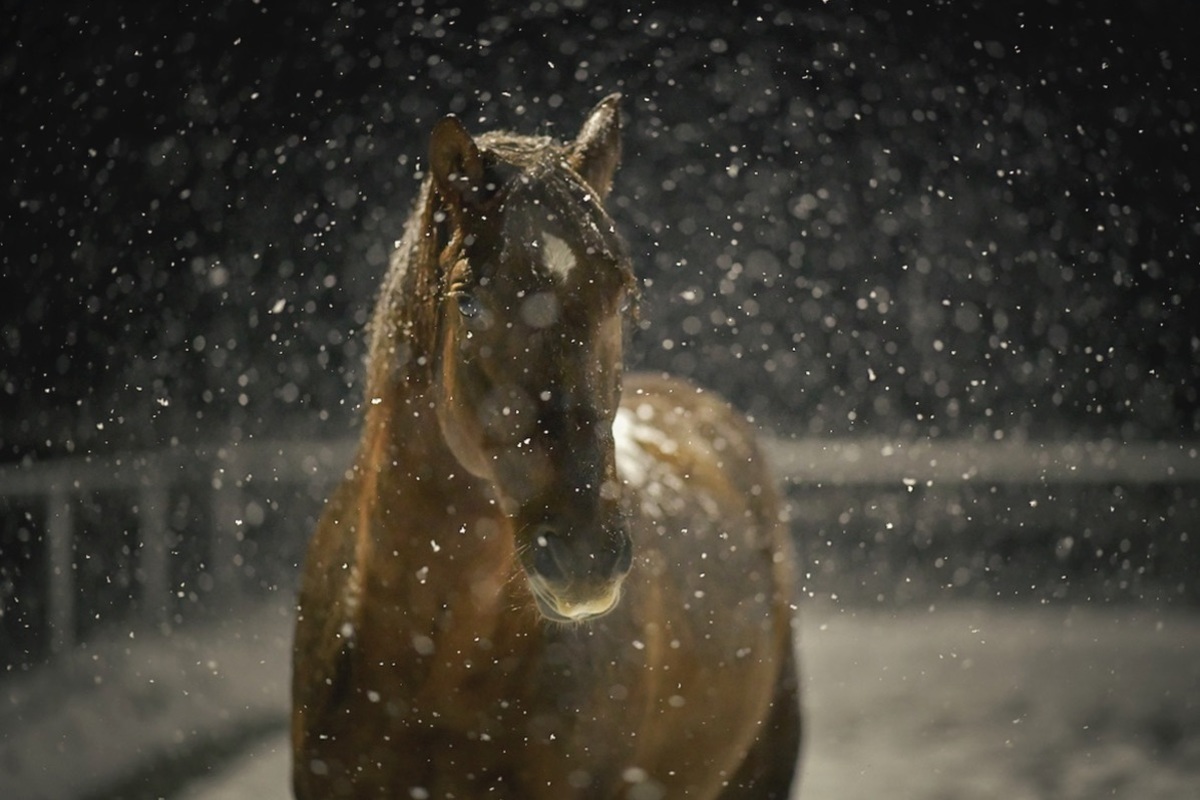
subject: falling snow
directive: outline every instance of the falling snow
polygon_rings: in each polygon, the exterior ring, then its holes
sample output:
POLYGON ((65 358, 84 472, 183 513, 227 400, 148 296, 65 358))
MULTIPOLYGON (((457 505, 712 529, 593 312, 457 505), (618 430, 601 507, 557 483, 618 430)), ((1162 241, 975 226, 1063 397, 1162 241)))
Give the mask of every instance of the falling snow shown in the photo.
MULTIPOLYGON (((624 155, 608 205, 643 285, 627 348, 630 367, 673 372, 720 391, 777 440, 803 446, 805 479, 785 486, 804 569, 797 578, 820 623, 804 616, 815 712, 813 785, 840 797, 879 796, 921 763, 929 795, 970 796, 973 775, 1004 796, 1174 796, 1195 777, 1197 631, 1190 617, 1200 599, 1195 463, 1200 432, 1200 296, 1197 119, 1200 83, 1192 32, 1165 3, 1103 9, 1074 0, 1025 11, 979 2, 766 4, 680 12, 583 0, 535 0, 508 11, 439 2, 284 4, 217 1, 204 8, 70 2, 14 4, 0 16, 0 168, 0 601, 0 778, 54 797, 84 796, 146 774, 146 763, 193 761, 214 740, 278 731, 287 663, 277 611, 230 611, 290 599, 301 551, 363 406, 363 361, 369 310, 425 171, 428 131, 447 112, 469 127, 568 136, 600 96, 622 92, 624 155), (70 495, 72 596, 82 598, 70 632, 84 648, 52 656, 48 591, 54 490, 70 495), (304 442, 303 483, 283 485, 272 470, 237 471, 238 445, 304 442), (40 465, 63 463, 124 484, 15 486, 40 465), (1042 470, 1051 443, 1090 442, 1078 463, 1116 479, 1042 470), (928 454, 886 485, 852 478, 913 450, 928 454), (132 707, 156 741, 106 735, 132 707), (1131 700, 1099 665, 1111 665, 1142 693, 1131 700), (28 754, 75 752, 74 771, 28 754), (862 716, 860 686, 876 711, 904 709, 878 721, 862 716), (965 616, 1011 648, 966 635, 965 616), (137 538, 151 518, 162 535, 157 550, 137 538), (1139 668, 1112 641, 1153 654, 1139 668), (228 552, 204 537, 214 528, 232 532, 228 552), (1157 473, 1156 442, 1178 456, 1157 473), (147 476, 175 481, 157 497, 147 476), (1008 469, 988 478, 984 455, 1008 469), (232 508, 211 500, 235 488, 232 508)), ((673 446, 637 409, 621 411, 614 431, 622 479, 646 487, 647 510, 660 518, 678 492, 655 476, 648 450, 673 446)), ((547 234, 545 269, 565 276, 577 257, 547 234)), ((554 320, 559 309, 528 307, 530 319, 554 320)), ((454 533, 429 532, 432 557, 454 533)), ((419 582, 447 579, 413 563, 419 582)))

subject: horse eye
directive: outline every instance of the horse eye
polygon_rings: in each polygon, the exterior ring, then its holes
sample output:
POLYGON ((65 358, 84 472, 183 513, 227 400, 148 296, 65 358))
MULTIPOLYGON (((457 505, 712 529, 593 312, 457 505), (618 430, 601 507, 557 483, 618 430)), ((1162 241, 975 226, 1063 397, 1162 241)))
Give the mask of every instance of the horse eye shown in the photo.
POLYGON ((459 312, 464 317, 469 319, 477 316, 480 312, 480 306, 478 300, 471 294, 465 291, 461 291, 456 293, 455 297, 459 312))

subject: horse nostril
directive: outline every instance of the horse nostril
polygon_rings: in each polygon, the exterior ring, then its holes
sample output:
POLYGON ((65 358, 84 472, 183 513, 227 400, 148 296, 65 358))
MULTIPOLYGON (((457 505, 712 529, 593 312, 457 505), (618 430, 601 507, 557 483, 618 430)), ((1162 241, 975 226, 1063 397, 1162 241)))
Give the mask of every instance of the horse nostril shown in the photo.
POLYGON ((630 571, 632 564, 632 544, 629 536, 624 535, 619 538, 612 571, 613 576, 624 576, 630 571))
POLYGON ((535 570, 542 578, 554 581, 564 579, 564 573, 557 550, 561 547, 561 543, 553 528, 547 525, 543 525, 535 532, 534 541, 533 566, 535 570))
POLYGON ((571 580, 606 580, 623 578, 629 571, 632 561, 632 546, 628 535, 615 535, 597 549, 586 548, 580 541, 573 548, 571 540, 564 538, 554 526, 548 523, 541 523, 534 531, 532 541, 532 555, 531 564, 533 571, 545 581, 559 583, 571 580))

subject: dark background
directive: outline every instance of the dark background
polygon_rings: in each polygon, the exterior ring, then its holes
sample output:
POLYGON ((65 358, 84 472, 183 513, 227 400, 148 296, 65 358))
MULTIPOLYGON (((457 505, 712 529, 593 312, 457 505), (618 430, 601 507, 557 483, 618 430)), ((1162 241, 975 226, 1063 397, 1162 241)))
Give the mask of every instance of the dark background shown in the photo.
POLYGON ((612 90, 624 92, 625 158, 609 205, 646 283, 642 320, 632 343, 634 365, 692 375, 776 429, 797 436, 873 433, 887 436, 1191 438, 1198 432, 1197 135, 1200 77, 1181 3, 1043 3, 1023 11, 998 3, 830 3, 793 11, 778 3, 615 6, 578 0, 536 2, 494 14, 480 4, 247 2, 200 4, 6 2, 0 22, 0 170, 0 461, 270 436, 338 437, 350 434, 359 400, 364 321, 421 176, 428 130, 443 113, 458 113, 474 131, 499 127, 571 137, 591 104, 612 90))

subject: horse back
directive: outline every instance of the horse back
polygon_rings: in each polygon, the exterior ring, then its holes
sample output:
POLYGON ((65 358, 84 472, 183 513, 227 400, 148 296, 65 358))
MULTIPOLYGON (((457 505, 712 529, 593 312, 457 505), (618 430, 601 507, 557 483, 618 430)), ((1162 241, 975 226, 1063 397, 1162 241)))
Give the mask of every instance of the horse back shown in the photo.
MULTIPOLYGON (((618 471, 625 486, 630 526, 636 557, 621 606, 601 626, 628 632, 646 668, 666 680, 632 682, 639 695, 630 697, 626 721, 641 716, 637 762, 664 784, 667 796, 705 796, 752 751, 760 750, 761 722, 780 702, 793 707, 779 710, 790 720, 798 714, 793 693, 779 688, 794 685, 793 638, 793 552, 773 478, 750 424, 721 398, 682 380, 634 374, 625 379, 622 402, 614 427, 618 471)), ((630 649, 616 636, 611 649, 618 653, 630 649)), ((795 750, 791 738, 780 750, 795 750)))
POLYGON ((776 483, 750 423, 721 397, 679 378, 634 373, 625 379, 622 402, 614 428, 619 469, 628 488, 635 517, 695 524, 688 530, 719 528, 729 543, 765 553, 787 545, 776 483))

